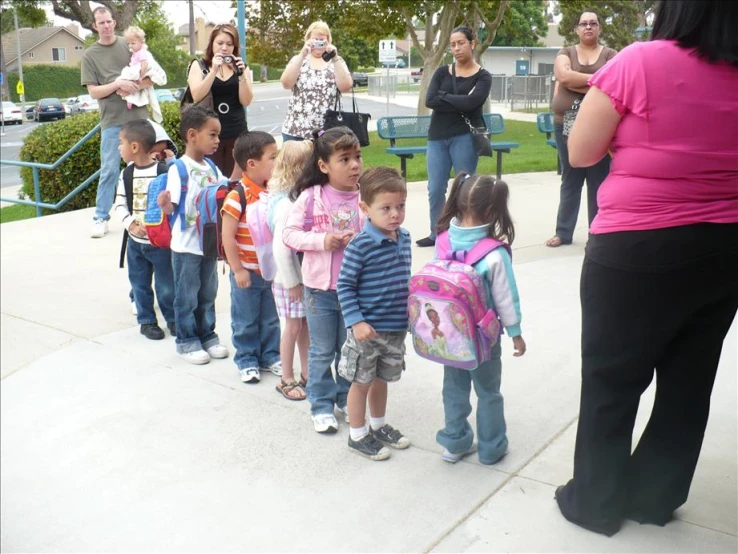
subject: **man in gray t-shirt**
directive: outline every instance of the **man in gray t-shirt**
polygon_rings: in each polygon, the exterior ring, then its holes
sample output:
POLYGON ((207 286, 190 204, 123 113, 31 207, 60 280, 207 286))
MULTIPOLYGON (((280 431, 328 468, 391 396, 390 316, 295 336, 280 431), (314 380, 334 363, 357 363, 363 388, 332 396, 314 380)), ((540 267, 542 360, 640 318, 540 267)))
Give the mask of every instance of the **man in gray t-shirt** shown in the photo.
POLYGON ((98 7, 92 12, 95 22, 93 26, 99 37, 97 42, 89 47, 85 52, 82 61, 81 76, 82 85, 87 87, 89 94, 99 102, 101 126, 101 168, 96 199, 96 210, 94 215, 92 237, 101 239, 107 232, 107 222, 113 203, 120 170, 119 137, 121 126, 128 121, 136 119, 145 119, 149 116, 145 107, 135 107, 129 110, 126 102, 122 97, 152 83, 147 78, 140 83, 118 79, 122 69, 130 63, 130 53, 123 39, 114 34, 116 23, 110 11, 104 7, 98 7))

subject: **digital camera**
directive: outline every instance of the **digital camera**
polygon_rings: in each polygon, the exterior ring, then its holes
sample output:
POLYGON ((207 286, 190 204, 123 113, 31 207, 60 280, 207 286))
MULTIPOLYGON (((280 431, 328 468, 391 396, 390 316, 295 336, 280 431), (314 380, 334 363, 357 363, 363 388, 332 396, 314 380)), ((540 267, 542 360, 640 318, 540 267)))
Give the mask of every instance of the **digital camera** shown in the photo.
POLYGON ((312 44, 314 49, 315 47, 316 49, 320 48, 324 48, 326 44, 326 41, 324 40, 313 40, 312 44))
POLYGON ((233 56, 229 55, 225 55, 221 58, 223 58, 224 63, 226 63, 234 65, 234 68, 237 76, 241 76, 243 72, 243 69, 235 64, 235 60, 233 56))

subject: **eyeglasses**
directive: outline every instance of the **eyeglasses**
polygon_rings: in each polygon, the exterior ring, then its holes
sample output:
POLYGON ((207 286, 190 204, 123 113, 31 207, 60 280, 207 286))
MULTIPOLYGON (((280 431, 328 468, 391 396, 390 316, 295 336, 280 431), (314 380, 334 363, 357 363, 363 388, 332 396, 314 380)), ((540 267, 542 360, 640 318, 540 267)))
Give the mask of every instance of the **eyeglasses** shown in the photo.
POLYGON ((589 21, 587 22, 579 22, 578 25, 579 28, 587 28, 585 27, 597 28, 600 24, 596 21, 589 21))

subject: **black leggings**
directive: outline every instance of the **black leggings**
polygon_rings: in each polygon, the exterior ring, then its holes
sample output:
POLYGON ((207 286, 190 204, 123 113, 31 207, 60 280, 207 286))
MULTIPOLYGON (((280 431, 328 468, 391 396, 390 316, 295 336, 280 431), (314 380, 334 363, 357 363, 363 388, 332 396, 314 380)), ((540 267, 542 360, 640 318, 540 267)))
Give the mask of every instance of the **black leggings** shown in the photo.
POLYGON ((623 517, 662 525, 671 519, 673 511, 686 501, 701 448, 710 408, 710 398, 724 339, 738 311, 738 255, 707 258, 675 270, 658 273, 626 271, 601 265, 586 257, 583 266, 580 289, 582 312, 582 378, 580 411, 576 441, 574 479, 556 495, 564 517, 587 528, 610 535, 618 531, 623 517), (633 429, 641 395, 653 379, 656 373, 656 392, 654 406, 647 426, 635 450, 631 455, 633 429))

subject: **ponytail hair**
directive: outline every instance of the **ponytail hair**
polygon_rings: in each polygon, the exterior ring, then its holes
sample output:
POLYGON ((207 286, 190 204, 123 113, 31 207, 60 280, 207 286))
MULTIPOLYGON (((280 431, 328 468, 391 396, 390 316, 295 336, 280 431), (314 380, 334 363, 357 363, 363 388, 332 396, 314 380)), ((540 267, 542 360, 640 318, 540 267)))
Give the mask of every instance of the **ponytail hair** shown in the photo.
POLYGON ((509 189, 505 182, 486 175, 471 175, 462 171, 455 179, 451 187, 450 193, 436 228, 437 233, 447 231, 453 218, 462 219, 466 216, 470 216, 481 224, 489 224, 488 236, 505 242, 511 245, 515 237, 514 225, 508 209, 509 189))
POLYGON ((304 190, 316 185, 328 183, 328 176, 319 169, 319 159, 328 164, 329 159, 336 151, 360 148, 359 142, 356 136, 348 127, 341 126, 323 130, 316 129, 312 133, 312 140, 314 145, 312 155, 308 163, 301 171, 290 193, 290 199, 294 202, 304 190))

